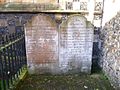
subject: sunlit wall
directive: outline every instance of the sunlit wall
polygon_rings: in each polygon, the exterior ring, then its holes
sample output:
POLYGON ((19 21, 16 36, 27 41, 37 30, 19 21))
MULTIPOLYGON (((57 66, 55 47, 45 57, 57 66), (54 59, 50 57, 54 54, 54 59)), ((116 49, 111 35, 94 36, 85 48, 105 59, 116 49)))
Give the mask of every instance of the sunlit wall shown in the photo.
POLYGON ((106 22, 107 22, 115 16, 120 9, 120 0, 104 0, 104 6, 103 19, 103 24, 102 25, 104 26, 106 22))

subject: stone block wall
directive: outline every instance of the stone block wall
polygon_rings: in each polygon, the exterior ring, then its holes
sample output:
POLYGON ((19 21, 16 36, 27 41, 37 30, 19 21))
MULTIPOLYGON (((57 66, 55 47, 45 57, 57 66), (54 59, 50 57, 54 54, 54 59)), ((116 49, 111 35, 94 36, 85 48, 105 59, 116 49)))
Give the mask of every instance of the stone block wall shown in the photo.
POLYGON ((17 14, 19 13, 9 14, 1 13, 0 16, 0 35, 4 35, 3 36, 14 33, 20 32, 20 30, 23 30, 25 22, 26 24, 28 20, 32 18, 31 17, 34 15, 32 14, 26 14, 28 13, 24 14, 17 14))
POLYGON ((100 35, 102 40, 103 40, 102 48, 101 57, 102 65, 101 65, 103 68, 103 70, 110 80, 113 85, 118 89, 116 90, 120 90, 120 11, 119 13, 108 22, 107 22, 103 28, 102 32, 101 30, 101 35, 100 35))

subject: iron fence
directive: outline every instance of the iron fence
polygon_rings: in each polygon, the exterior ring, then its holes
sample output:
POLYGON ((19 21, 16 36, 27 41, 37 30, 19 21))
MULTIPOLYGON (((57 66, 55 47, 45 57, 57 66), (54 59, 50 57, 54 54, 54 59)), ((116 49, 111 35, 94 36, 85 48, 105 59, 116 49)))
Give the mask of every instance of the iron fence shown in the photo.
POLYGON ((1 38, 0 43, 0 90, 6 90, 11 88, 18 79, 18 78, 22 72, 23 72, 25 67, 26 67, 27 61, 26 61, 25 40, 24 32, 22 31, 18 33, 9 34, 11 35, 1 36, 0 40, 1 38))

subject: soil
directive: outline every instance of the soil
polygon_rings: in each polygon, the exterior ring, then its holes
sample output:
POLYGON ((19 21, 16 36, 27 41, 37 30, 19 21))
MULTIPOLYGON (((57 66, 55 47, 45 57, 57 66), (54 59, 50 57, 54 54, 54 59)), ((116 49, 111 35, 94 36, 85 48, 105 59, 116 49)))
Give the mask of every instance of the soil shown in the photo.
POLYGON ((46 75, 28 75, 26 79, 24 80, 22 84, 17 90, 113 90, 115 89, 111 86, 109 81, 103 74, 99 73, 100 74, 93 74, 89 75, 83 74, 85 75, 81 74, 77 74, 65 75, 48 75, 50 74, 46 75))

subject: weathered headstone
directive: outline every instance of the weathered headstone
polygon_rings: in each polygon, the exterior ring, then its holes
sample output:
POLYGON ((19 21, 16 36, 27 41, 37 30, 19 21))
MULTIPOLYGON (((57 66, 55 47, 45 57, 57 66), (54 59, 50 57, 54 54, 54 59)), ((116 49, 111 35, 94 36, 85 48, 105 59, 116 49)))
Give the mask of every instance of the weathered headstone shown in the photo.
POLYGON ((93 38, 93 26, 88 22, 87 21, 83 16, 77 15, 73 15, 69 17, 67 21, 62 23, 60 33, 60 53, 59 60, 60 64, 59 62, 61 69, 65 72, 69 72, 67 71, 74 72, 88 72, 88 74, 91 70, 91 66, 92 62, 91 63, 92 55, 93 38))
POLYGON ((55 66, 58 61, 58 34, 56 24, 49 16, 40 14, 38 15, 33 18, 32 18, 31 22, 30 22, 25 26, 26 28, 26 42, 27 56, 29 71, 31 73, 42 73, 47 72, 51 71, 49 72, 55 71, 56 68, 53 68, 55 63, 55 66))
POLYGON ((66 73, 83 72, 90 73, 92 61, 91 62, 92 57, 92 53, 93 37, 93 27, 83 16, 79 15, 73 15, 71 16, 65 21, 60 25, 60 28, 58 28, 54 20, 52 20, 49 16, 41 14, 40 14, 31 19, 33 20, 31 20, 25 27, 26 27, 26 48, 28 64, 28 69, 30 73, 43 73, 47 72, 55 74, 58 73, 66 73))

